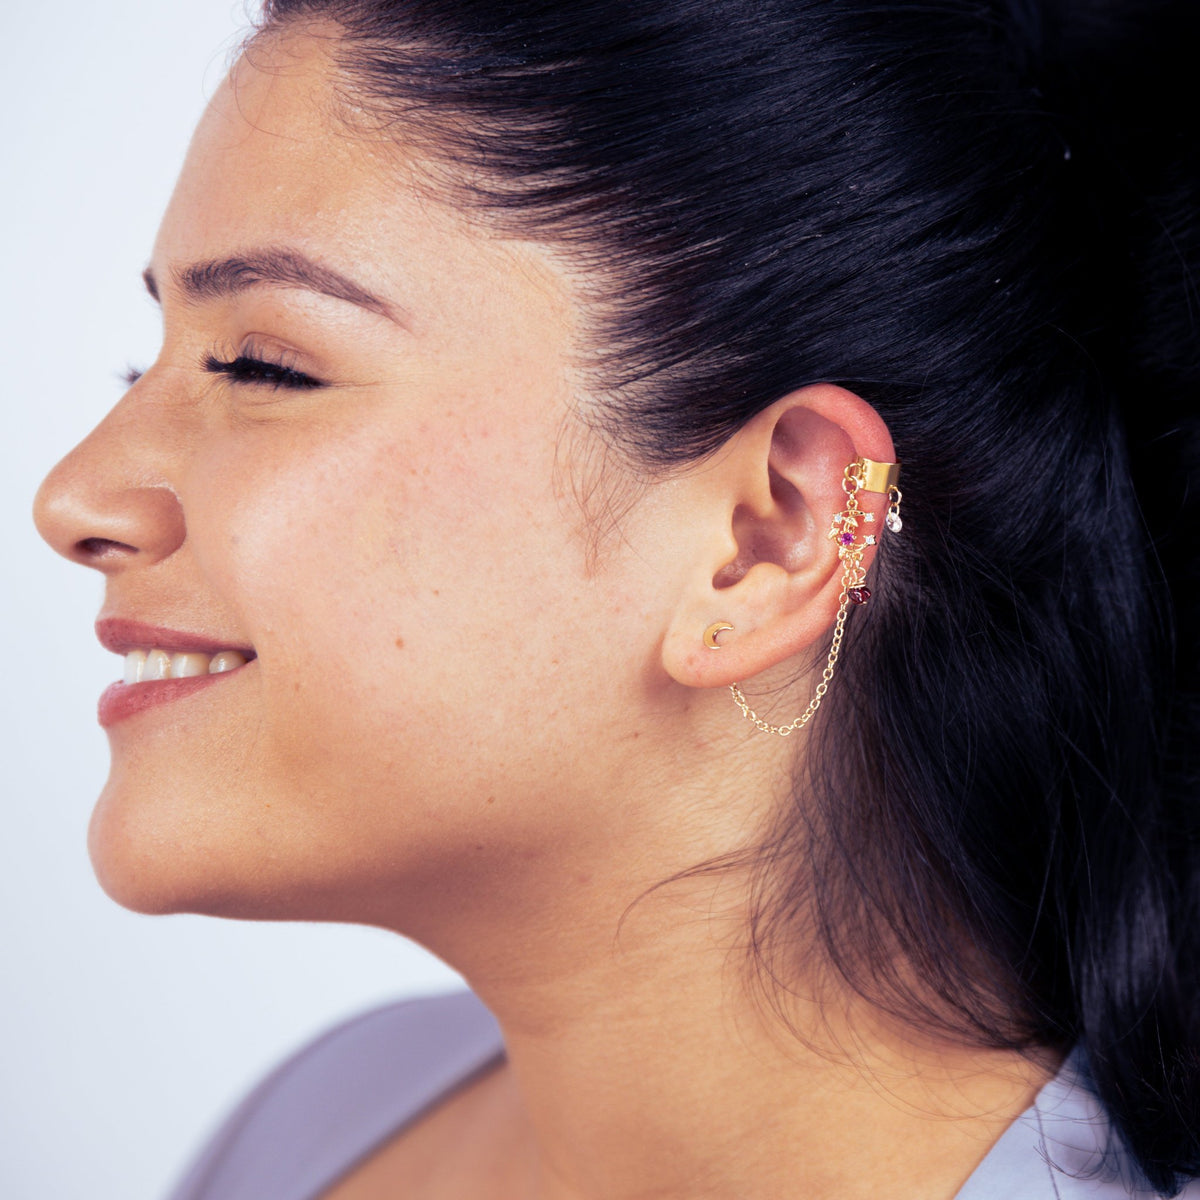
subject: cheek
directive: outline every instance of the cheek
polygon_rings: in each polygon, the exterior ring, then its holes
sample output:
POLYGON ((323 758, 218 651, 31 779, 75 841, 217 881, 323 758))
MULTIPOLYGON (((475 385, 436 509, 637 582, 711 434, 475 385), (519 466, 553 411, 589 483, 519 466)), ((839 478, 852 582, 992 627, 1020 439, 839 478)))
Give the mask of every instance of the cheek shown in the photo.
POLYGON ((561 695, 561 671, 586 624, 582 546, 568 512, 552 494, 552 446, 502 439, 478 422, 466 436, 460 422, 454 431, 429 424, 405 436, 373 429, 325 429, 248 439, 237 454, 226 453, 189 525, 203 571, 233 603, 261 659, 263 751, 271 756, 270 771, 294 794, 329 796, 345 789, 349 763, 365 797, 374 789, 392 800, 416 762, 431 792, 494 790, 496 771, 534 774, 536 752, 526 751, 528 773, 514 760, 513 728, 529 718, 529 691, 561 695))
POLYGON ((112 893, 134 908, 372 920, 377 897, 410 893, 414 912, 450 880, 518 880, 542 864, 583 857, 614 822, 595 820, 595 798, 619 794, 620 750, 638 737, 637 677, 659 624, 633 600, 644 591, 623 574, 598 576, 589 569, 579 513, 553 493, 555 439, 505 440, 477 422, 468 437, 446 425, 398 429, 362 419, 355 428, 262 428, 200 448, 181 490, 200 593, 218 600, 260 656, 252 675, 220 705, 179 711, 179 729, 123 748, 92 836, 97 866, 112 893))

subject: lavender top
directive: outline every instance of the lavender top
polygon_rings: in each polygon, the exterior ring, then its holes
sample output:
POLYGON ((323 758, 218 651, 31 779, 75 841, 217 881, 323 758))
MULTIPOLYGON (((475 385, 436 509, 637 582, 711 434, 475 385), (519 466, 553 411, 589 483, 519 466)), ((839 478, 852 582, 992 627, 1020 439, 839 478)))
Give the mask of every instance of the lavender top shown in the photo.
MULTIPOLYGON (((474 996, 466 992, 394 1003, 349 1020, 310 1043, 266 1077, 228 1117, 170 1196, 173 1200, 315 1200, 394 1135, 504 1056, 503 1043, 494 1019, 474 996)), ((1147 1200, 1156 1194, 1139 1188, 1119 1154, 1107 1154, 1109 1125, 1101 1106, 1079 1081, 1071 1059, 1060 1073, 1042 1089, 1032 1106, 1008 1128, 958 1194, 957 1200, 1147 1200)), ((1200 1181, 1186 1187, 1180 1200, 1200 1200, 1200 1181)))

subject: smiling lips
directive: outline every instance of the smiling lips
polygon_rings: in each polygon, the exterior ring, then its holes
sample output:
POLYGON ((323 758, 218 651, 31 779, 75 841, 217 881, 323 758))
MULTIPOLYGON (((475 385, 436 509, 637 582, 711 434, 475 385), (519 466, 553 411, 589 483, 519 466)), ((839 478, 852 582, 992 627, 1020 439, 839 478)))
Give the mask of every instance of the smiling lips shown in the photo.
POLYGON ((189 695, 239 671, 255 659, 255 652, 249 647, 238 647, 199 635, 155 627, 121 618, 104 618, 97 622, 97 635, 105 647, 124 656, 124 679, 110 686, 101 696, 98 713, 100 724, 106 728, 135 713, 189 695))

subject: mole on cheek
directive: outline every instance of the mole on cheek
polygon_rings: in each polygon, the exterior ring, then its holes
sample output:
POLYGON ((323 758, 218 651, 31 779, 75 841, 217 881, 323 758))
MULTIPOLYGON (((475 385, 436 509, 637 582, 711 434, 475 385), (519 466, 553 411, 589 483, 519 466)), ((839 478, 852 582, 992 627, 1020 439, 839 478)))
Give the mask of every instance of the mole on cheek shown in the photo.
POLYGON ((403 649, 405 644, 403 637, 397 637, 395 640, 395 645, 397 649, 403 649))

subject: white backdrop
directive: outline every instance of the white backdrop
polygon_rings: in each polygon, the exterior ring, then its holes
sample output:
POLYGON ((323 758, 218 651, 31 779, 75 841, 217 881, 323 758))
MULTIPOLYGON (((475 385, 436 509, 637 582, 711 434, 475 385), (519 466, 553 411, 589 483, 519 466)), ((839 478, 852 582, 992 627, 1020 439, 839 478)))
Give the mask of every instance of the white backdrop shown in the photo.
POLYGON ((139 278, 190 131, 247 23, 241 0, 0 0, 4 58, 0 81, 2 287, 0 291, 0 512, 4 533, 0 626, 7 638, 0 709, 3 774, 0 838, 0 1195, 7 1200, 155 1200, 224 1108, 282 1052, 343 1015, 395 996, 453 986, 456 977, 430 956, 382 932, 355 928, 229 923, 201 917, 137 917, 108 902, 92 878, 84 843, 88 812, 106 772, 107 749, 94 715, 96 697, 118 673, 118 660, 98 647, 91 629, 101 596, 99 577, 56 558, 36 537, 28 514, 33 494, 45 471, 98 421, 119 394, 118 371, 155 357, 159 321, 139 278))

